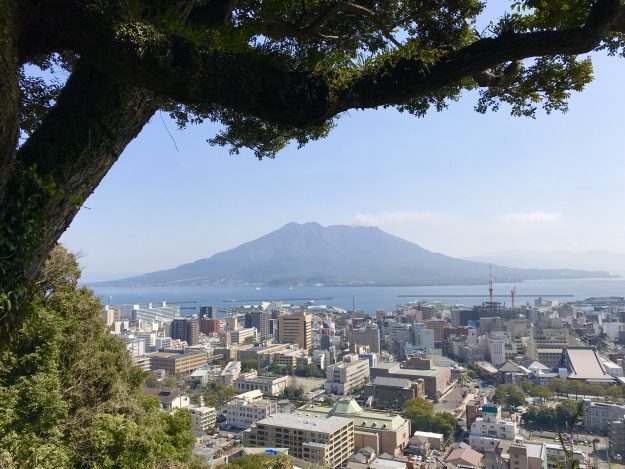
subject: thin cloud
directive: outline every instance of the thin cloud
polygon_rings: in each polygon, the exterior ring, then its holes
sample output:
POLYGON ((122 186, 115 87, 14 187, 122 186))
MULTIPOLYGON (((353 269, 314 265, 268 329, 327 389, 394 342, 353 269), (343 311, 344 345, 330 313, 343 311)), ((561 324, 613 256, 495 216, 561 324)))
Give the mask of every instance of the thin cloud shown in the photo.
POLYGON ((531 211, 533 212, 519 212, 509 213, 501 216, 500 220, 505 223, 524 224, 553 224, 560 223, 563 219, 563 214, 558 212, 531 211))
POLYGON ((432 212, 395 211, 375 214, 367 213, 356 213, 352 218, 350 224, 354 226, 360 226, 403 225, 426 224, 430 225, 444 222, 447 218, 447 214, 432 212))

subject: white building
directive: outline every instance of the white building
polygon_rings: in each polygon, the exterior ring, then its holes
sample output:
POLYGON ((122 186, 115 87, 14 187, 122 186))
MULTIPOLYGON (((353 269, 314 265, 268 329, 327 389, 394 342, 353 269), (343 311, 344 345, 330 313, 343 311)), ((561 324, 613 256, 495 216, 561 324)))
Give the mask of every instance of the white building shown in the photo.
POLYGON ((230 361, 223 370, 220 375, 219 380, 221 383, 232 386, 235 382, 238 377, 241 371, 241 361, 230 361))
POLYGON ((199 406, 197 407, 190 407, 189 409, 191 413, 192 421, 192 430, 199 432, 205 432, 215 425, 216 421, 216 411, 214 407, 199 406))
POLYGON ((227 404, 227 414, 228 424, 241 429, 245 429, 250 428, 252 424, 268 417, 278 412, 277 401, 263 399, 262 391, 258 390, 254 390, 234 396, 227 404))
POLYGON ((148 304, 147 308, 144 308, 139 305, 122 305, 121 310, 121 318, 135 321, 146 320, 162 323, 171 322, 175 319, 180 317, 180 306, 167 306, 166 302, 162 302, 160 306, 155 306, 151 303, 148 304), (130 317, 128 317, 129 313, 130 310, 130 317))
POLYGON ((312 360, 315 365, 320 369, 325 369, 326 365, 326 355, 327 351, 323 350, 314 350, 312 356, 312 360))
POLYGON ((482 407, 483 417, 478 417, 472 425, 469 440, 470 446, 477 451, 484 452, 488 450, 493 450, 497 447, 501 440, 516 441, 522 441, 523 437, 519 432, 516 423, 511 421, 503 420, 501 416, 501 406, 485 404, 482 407))
POLYGON ((324 386, 325 391, 333 394, 348 395, 355 389, 362 386, 370 381, 370 369, 368 360, 360 360, 357 355, 346 355, 343 362, 327 366, 326 371, 327 380, 324 386))
POLYGON ((486 339, 487 343, 487 348, 491 363, 496 366, 503 365, 506 361, 506 342, 505 338, 500 337, 496 336, 491 336, 486 339))

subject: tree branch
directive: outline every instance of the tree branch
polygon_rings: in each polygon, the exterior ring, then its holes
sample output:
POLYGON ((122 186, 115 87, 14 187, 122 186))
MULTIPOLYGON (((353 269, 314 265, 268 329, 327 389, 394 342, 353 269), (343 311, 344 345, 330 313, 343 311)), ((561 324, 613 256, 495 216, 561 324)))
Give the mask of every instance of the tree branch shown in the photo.
POLYGON ((401 43, 397 41, 375 12, 363 6, 348 2, 338 2, 325 9, 319 16, 314 19, 306 26, 300 27, 283 23, 270 23, 265 25, 261 28, 260 33, 274 39, 295 38, 304 40, 311 39, 316 37, 331 40, 337 40, 341 37, 323 34, 320 31, 327 23, 341 13, 352 13, 370 18, 376 23, 387 39, 397 47, 401 47, 401 43))
POLYGON ((275 65, 263 56, 253 52, 237 54, 201 50, 193 43, 177 36, 160 34, 155 31, 144 32, 141 24, 108 25, 82 21, 68 30, 67 42, 91 64, 127 83, 150 90, 160 95, 184 104, 228 108, 284 126, 304 128, 322 123, 340 113, 353 108, 373 108, 379 106, 401 104, 412 98, 422 96, 504 63, 520 61, 534 56, 575 55, 588 52, 597 47, 620 12, 620 0, 598 0, 592 8, 586 25, 568 30, 505 34, 495 38, 482 39, 431 64, 411 57, 397 59, 378 66, 343 73, 332 70, 305 72, 288 71, 275 65))
POLYGON ((19 135, 19 102, 20 98, 19 87, 19 67, 16 42, 17 34, 15 30, 14 5, 11 0, 0 0, 0 51, 0 201, 6 188, 15 156, 19 135))
POLYGON ((84 201, 94 190, 130 141, 135 137, 157 108, 158 104, 151 94, 128 85, 121 85, 90 66, 78 64, 55 104, 43 122, 17 152, 16 167, 8 186, 7 195, 0 203, 0 291, 7 291, 32 282, 45 258, 78 211, 84 201))

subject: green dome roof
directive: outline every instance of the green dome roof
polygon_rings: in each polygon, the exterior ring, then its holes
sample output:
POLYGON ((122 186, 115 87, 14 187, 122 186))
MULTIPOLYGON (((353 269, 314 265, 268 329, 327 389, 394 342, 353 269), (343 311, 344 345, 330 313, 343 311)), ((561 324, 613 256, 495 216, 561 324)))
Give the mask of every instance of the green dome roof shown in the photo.
POLYGON ((362 412, 363 410, 359 404, 352 398, 343 398, 338 400, 334 406, 331 411, 332 414, 357 414, 362 412))

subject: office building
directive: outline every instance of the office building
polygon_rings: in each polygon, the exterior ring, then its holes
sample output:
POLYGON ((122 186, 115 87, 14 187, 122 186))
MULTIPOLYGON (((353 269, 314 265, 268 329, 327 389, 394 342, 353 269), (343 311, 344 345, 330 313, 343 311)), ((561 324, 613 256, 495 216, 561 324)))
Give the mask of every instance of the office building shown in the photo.
POLYGON ((277 397, 283 394, 288 382, 288 376, 282 376, 275 377, 267 376, 258 376, 252 377, 240 375, 235 381, 237 392, 241 393, 254 390, 258 390, 262 391, 263 395, 271 397, 277 397))
POLYGON ((166 373, 170 375, 191 373, 193 371, 206 365, 209 357, 209 353, 200 351, 188 351, 183 353, 167 352, 155 352, 147 355, 150 357, 152 371, 161 369, 166 371, 166 373))
POLYGON ((359 359, 357 355, 348 355, 344 357, 343 361, 326 367, 326 373, 327 379, 324 388, 329 393, 341 395, 348 395, 354 390, 367 384, 370 378, 370 368, 369 361, 359 359))
POLYGON ((326 418, 309 418, 291 414, 275 414, 254 424, 251 428, 242 433, 243 446, 267 448, 288 448, 290 456, 322 467, 337 468, 354 453, 354 425, 351 419, 333 416, 326 418))
POLYGON ((121 311, 122 319, 130 319, 133 321, 145 320, 154 322, 165 323, 171 322, 175 319, 180 317, 180 306, 167 306, 166 302, 162 302, 160 306, 155 306, 151 303, 147 304, 147 308, 143 308, 139 305, 123 305, 121 311), (130 313, 130 318, 128 318, 128 310, 130 313))
POLYGON ((297 344, 301 349, 310 350, 312 349, 312 331, 311 316, 306 313, 295 313, 297 314, 283 315, 278 317, 278 337, 280 342, 286 343, 297 344))
POLYGON ((376 324, 368 324, 361 328, 347 331, 347 338, 350 344, 351 351, 356 353, 356 346, 368 346, 371 352, 379 354, 381 350, 380 343, 380 332, 376 324))

